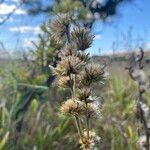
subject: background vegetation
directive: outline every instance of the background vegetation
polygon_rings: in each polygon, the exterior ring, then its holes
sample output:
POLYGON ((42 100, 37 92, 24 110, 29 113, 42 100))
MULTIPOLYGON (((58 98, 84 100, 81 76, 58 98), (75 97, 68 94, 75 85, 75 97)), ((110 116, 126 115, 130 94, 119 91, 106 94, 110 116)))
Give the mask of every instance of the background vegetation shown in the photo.
MULTIPOLYGON (((41 27, 44 34, 40 35, 39 36, 38 44, 34 42, 35 49, 27 55, 15 58, 11 56, 7 59, 1 59, 0 62, 0 150, 74 150, 78 149, 78 144, 75 139, 78 138, 75 127, 72 120, 65 117, 59 114, 59 107, 66 96, 67 98, 68 92, 59 89, 54 85, 50 84, 53 79, 49 78, 50 72, 48 65, 54 63, 57 58, 55 54, 59 50, 61 49, 61 43, 56 43, 53 39, 51 33, 48 32, 47 27, 51 21, 51 16, 50 19, 41 27)), ((138 138, 136 128, 137 130, 136 118, 135 114, 136 104, 135 106, 136 87, 134 83, 130 78, 125 68, 127 61, 125 56, 110 56, 111 62, 108 66, 109 75, 109 79, 103 89, 99 85, 95 85, 96 95, 102 95, 103 99, 102 116, 98 121, 93 120, 93 124, 96 128, 98 133, 101 137, 101 142, 96 149, 109 150, 134 150, 138 149, 137 142, 138 138)), ((74 2, 70 0, 60 1, 49 10, 52 10, 51 15, 55 16, 56 14, 63 13, 72 13, 74 7, 78 11, 76 20, 83 24, 85 26, 92 30, 92 26, 95 21, 94 14, 97 12, 101 14, 100 20, 104 20, 109 16, 114 15, 117 5, 123 1, 118 1, 113 4, 113 10, 108 8, 113 3, 108 3, 104 8, 99 10, 98 8, 93 11, 86 3, 85 1, 80 1, 74 2), (90 22, 85 14, 89 13, 93 15, 90 22)), ((96 62, 99 63, 104 58, 96 55, 96 62)), ((145 96, 150 103, 150 93, 146 93, 145 96)), ((38 12, 41 10, 33 11, 34 9, 27 10, 32 14, 38 12)))

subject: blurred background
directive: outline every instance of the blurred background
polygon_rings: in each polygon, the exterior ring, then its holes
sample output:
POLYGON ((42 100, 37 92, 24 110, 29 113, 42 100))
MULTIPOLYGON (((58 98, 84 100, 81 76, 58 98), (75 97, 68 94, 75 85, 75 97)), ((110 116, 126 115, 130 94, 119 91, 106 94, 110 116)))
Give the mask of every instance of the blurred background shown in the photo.
MULTIPOLYGON (((50 37, 52 36, 49 30, 50 24, 58 15, 67 13, 71 14, 76 21, 89 30, 95 37, 92 45, 87 51, 96 63, 100 63, 104 60, 109 62, 108 69, 110 76, 104 88, 95 84, 95 94, 102 95, 103 99, 102 118, 93 123, 102 139, 97 148, 99 150, 134 150, 138 149, 137 142, 138 137, 136 129, 137 127, 135 114, 136 104, 135 106, 136 86, 130 78, 125 68, 127 64, 130 53, 134 51, 139 47, 143 48, 145 52, 144 59, 148 62, 146 70, 149 74, 150 50, 150 15, 149 17, 150 4, 150 0, 59 0, 0 0, 0 150, 74 150, 78 149, 77 137, 72 120, 65 117, 59 114, 59 108, 61 103, 68 96, 68 92, 53 86, 50 81, 50 70, 48 66, 53 63, 58 48, 50 37)), ((145 96, 150 103, 150 94, 147 92, 145 96)))

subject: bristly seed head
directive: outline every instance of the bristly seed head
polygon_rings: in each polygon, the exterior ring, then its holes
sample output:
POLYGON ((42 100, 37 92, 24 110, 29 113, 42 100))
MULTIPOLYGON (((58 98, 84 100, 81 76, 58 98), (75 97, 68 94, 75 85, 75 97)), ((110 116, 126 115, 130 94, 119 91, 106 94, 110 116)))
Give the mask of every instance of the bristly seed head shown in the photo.
POLYGON ((85 101, 86 102, 90 96, 92 92, 90 88, 81 88, 83 89, 79 89, 77 92, 77 98, 81 101, 85 101))
POLYGON ((55 69, 56 74, 61 75, 77 74, 81 71, 82 67, 86 64, 85 63, 81 61, 78 57, 71 55, 73 56, 63 57, 62 59, 57 65, 57 67, 55 69))
POLYGON ((70 87, 70 83, 69 78, 68 76, 62 76, 58 79, 57 84, 58 86, 64 88, 69 88, 70 87))
POLYGON ((83 135, 84 137, 81 141, 81 138, 79 142, 81 146, 80 148, 84 150, 93 150, 97 143, 101 141, 99 140, 102 139, 98 136, 97 136, 95 132, 91 131, 89 131, 89 139, 87 136, 87 131, 84 131, 83 135))
POLYGON ((71 34, 72 36, 72 40, 75 44, 78 50, 84 51, 85 50, 90 47, 93 41, 93 36, 91 36, 90 31, 86 29, 78 27, 79 28, 75 28, 71 34))
POLYGON ((77 101, 76 99, 69 99, 63 103, 60 109, 61 113, 66 114, 77 116, 81 115, 83 112, 83 110, 82 103, 77 101))
POLYGON ((85 67, 85 71, 82 73, 81 78, 81 83, 86 86, 89 86, 92 82, 96 82, 100 81, 104 79, 105 72, 103 67, 101 65, 97 64, 89 64, 85 67))
POLYGON ((75 55, 76 51, 77 51, 74 45, 72 44, 67 44, 60 52, 60 56, 61 58, 73 55, 75 55))
POLYGON ((86 116, 90 117, 99 118, 101 117, 100 105, 101 106, 99 102, 97 100, 96 102, 88 103, 86 109, 85 107, 85 112, 84 112, 86 116))
POLYGON ((90 57, 89 59, 89 54, 87 54, 84 52, 80 50, 78 51, 77 51, 75 55, 78 57, 79 57, 79 59, 87 63, 88 61, 89 63, 90 57))
POLYGON ((70 19, 69 18, 67 15, 60 15, 62 16, 58 16, 58 18, 53 22, 51 28, 50 26, 51 30, 55 33, 55 36, 57 36, 62 39, 67 36, 67 34, 69 26, 70 19))

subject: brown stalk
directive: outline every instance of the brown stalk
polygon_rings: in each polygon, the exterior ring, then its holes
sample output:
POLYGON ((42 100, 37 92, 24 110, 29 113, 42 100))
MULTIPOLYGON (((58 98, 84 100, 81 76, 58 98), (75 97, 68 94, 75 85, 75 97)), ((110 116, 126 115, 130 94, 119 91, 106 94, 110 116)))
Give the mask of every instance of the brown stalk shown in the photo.
POLYGON ((132 54, 129 66, 125 68, 128 69, 129 73, 129 74, 131 78, 132 79, 138 83, 137 85, 138 87, 137 95, 138 95, 136 99, 137 107, 137 113, 139 117, 140 118, 138 118, 143 125, 143 126, 145 133, 146 137, 146 141, 144 145, 142 146, 146 149, 144 150, 149 150, 150 148, 150 142, 149 144, 150 136, 149 129, 147 125, 147 120, 144 114, 145 113, 141 106, 141 102, 142 104, 144 100, 143 99, 143 95, 146 91, 145 89, 144 91, 140 89, 140 88, 142 84, 141 82, 137 82, 139 81, 134 77, 133 72, 134 74, 134 70, 139 69, 137 70, 142 70, 144 66, 143 65, 144 52, 142 48, 138 48, 140 49, 140 54, 136 56, 133 54, 132 54), (139 68, 136 68, 137 67, 139 68))

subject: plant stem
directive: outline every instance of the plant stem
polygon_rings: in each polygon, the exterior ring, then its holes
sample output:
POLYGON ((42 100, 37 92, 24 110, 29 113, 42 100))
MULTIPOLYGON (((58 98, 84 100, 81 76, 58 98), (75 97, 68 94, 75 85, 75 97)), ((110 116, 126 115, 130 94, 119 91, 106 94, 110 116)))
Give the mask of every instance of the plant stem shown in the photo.
POLYGON ((74 98, 73 90, 73 86, 72 75, 70 73, 69 77, 69 81, 71 92, 72 98, 74 98))
POLYGON ((75 85, 76 81, 76 75, 72 75, 73 85, 73 96, 75 99, 75 96, 76 84, 75 85))
MULTIPOLYGON (((75 116, 75 122, 78 132, 79 135, 81 140, 83 141, 83 136, 82 129, 81 125, 80 118, 77 117, 79 116, 75 116)), ((71 81, 71 89, 72 93, 72 97, 75 101, 75 90, 76 86, 75 88, 76 76, 72 74, 69 76, 69 77, 71 81)))
MULTIPOLYGON (((87 137, 89 140, 89 119, 90 119, 87 111, 86 121, 87 127, 87 137)), ((86 104, 86 109, 87 107, 87 102, 85 102, 86 104)))
POLYGON ((75 117, 75 121, 78 132, 81 140, 83 140, 83 136, 82 131, 80 124, 80 121, 78 117, 76 115, 75 117))
POLYGON ((87 137, 89 140, 89 119, 88 115, 86 119, 87 123, 87 137))
POLYGON ((66 29, 67 29, 67 34, 66 32, 68 43, 70 43, 71 42, 70 37, 70 24, 69 24, 66 29))

